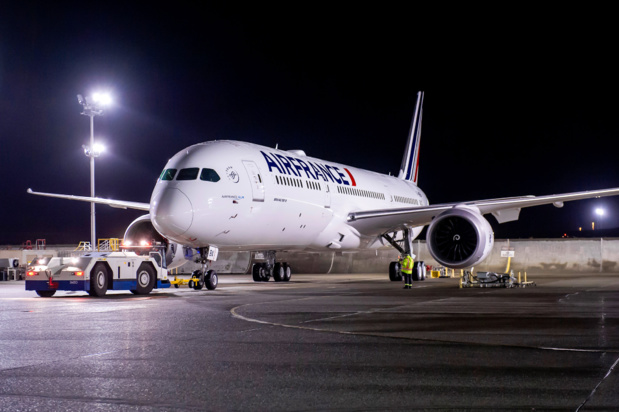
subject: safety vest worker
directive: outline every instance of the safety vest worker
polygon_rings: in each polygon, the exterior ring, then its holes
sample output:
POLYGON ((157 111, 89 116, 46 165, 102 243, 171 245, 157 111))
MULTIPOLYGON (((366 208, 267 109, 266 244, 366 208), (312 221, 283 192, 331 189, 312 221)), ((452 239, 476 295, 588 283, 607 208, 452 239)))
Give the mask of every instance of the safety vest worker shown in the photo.
POLYGON ((404 289, 412 289, 412 274, 414 261, 410 254, 406 254, 403 259, 401 263, 401 271, 404 275, 405 284, 404 289))

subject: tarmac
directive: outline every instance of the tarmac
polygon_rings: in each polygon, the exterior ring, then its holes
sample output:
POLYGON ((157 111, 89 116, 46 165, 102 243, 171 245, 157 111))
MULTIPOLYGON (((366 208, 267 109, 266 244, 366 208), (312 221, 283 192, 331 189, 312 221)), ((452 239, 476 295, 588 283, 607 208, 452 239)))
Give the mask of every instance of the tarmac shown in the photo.
POLYGON ((123 292, 109 292, 105 298, 91 298, 84 292, 60 292, 48 299, 24 290, 24 281, 0 282, 0 410, 174 411, 179 410, 524 410, 619 411, 619 273, 528 275, 537 287, 517 288, 458 288, 458 279, 428 279, 405 291, 400 283, 389 281, 386 274, 294 275, 291 282, 254 283, 249 275, 222 275, 216 291, 195 291, 186 287, 157 290, 147 297, 123 292))

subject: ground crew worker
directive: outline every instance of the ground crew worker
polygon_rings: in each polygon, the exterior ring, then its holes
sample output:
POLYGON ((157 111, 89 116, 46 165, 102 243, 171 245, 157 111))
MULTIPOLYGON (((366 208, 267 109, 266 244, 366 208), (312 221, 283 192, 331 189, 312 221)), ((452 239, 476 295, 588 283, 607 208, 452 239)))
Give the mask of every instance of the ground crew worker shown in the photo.
POLYGON ((412 277, 413 263, 414 265, 413 259, 410 254, 405 254, 403 259, 401 263, 401 271, 404 275, 404 279, 405 283, 404 289, 412 289, 412 277))

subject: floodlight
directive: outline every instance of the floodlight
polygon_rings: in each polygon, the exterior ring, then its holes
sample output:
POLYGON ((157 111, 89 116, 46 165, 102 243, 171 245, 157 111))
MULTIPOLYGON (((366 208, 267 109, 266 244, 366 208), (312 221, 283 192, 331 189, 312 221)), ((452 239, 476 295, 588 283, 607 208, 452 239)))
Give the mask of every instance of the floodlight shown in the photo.
MULTIPOLYGON (((83 106, 83 110, 81 114, 90 117, 90 146, 83 145, 84 152, 90 159, 91 197, 95 197, 94 161, 104 150, 103 145, 94 145, 94 117, 103 115, 103 107, 112 104, 112 97, 107 93, 95 93, 90 97, 85 97, 80 94, 77 95, 78 103, 83 106)), ((95 203, 91 201, 91 248, 96 244, 95 206, 95 203)))
POLYGON ((605 210, 601 208, 597 208, 596 207, 595 212, 598 216, 604 216, 605 212, 605 210))
POLYGON ((92 97, 93 103, 105 106, 109 105, 112 101, 111 96, 107 93, 100 93, 96 92, 98 93, 93 93, 92 97))
POLYGON ((93 146, 93 155, 99 156, 98 155, 105 151, 105 146, 99 143, 95 143, 93 146))

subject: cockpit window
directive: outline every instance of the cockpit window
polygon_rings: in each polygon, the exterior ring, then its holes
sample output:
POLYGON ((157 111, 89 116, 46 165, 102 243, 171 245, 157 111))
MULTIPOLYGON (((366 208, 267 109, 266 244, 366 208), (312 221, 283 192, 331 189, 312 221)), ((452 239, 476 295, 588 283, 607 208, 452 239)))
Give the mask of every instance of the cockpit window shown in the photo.
POLYGON ((178 174, 176 180, 193 180, 197 179, 199 171, 199 168, 188 168, 184 169, 181 169, 178 174))
POLYGON ((220 180, 220 177, 215 170, 206 168, 203 168, 200 175, 200 180, 204 181, 217 182, 220 180))
POLYGON ((173 180, 177 172, 177 169, 167 169, 163 171, 160 177, 161 180, 173 180))

